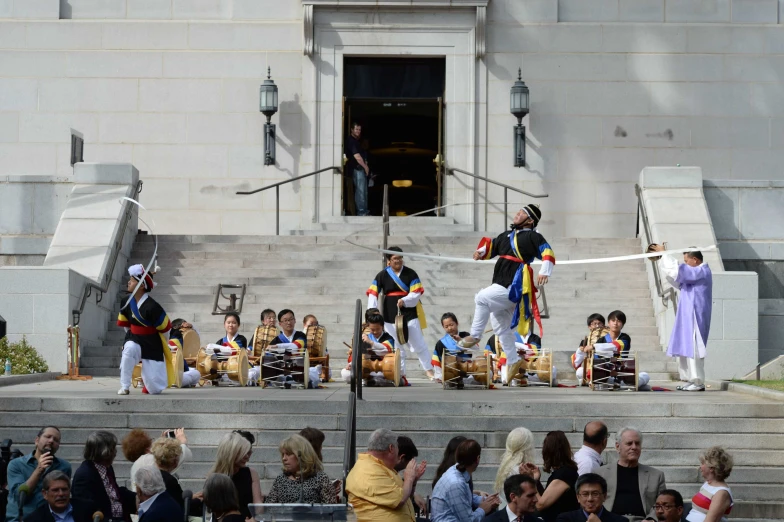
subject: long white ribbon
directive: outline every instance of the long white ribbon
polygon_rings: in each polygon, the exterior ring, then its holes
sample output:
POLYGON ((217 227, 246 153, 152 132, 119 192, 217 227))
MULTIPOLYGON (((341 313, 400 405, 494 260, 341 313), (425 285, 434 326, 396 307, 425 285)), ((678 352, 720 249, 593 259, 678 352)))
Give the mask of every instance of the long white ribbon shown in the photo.
MULTIPOLYGON (((155 234, 152 226, 142 219, 140 215, 137 215, 138 220, 148 227, 150 233, 153 237, 155 246, 154 247, 154 251, 150 260, 146 266, 145 271, 140 278, 140 282, 144 280, 149 273, 150 267, 154 267, 157 259, 158 245, 158 240, 155 234)), ((136 200, 125 196, 119 199, 121 204, 126 201, 138 206, 141 210, 147 210, 144 206, 136 200)), ((130 304, 130 302, 133 298, 134 293, 131 293, 123 307, 124 308, 130 304)))
MULTIPOLYGON (((621 256, 585 259, 563 260, 557 261, 556 265, 570 265, 604 263, 625 261, 655 257, 663 255, 683 254, 684 252, 695 251, 709 251, 718 249, 716 245, 701 247, 689 247, 678 249, 669 249, 665 251, 621 256)), ((496 259, 484 260, 474 260, 471 258, 453 257, 432 255, 407 252, 400 252, 370 247, 365 245, 358 244, 348 239, 343 240, 354 246, 368 250, 381 253, 428 260, 438 262, 473 263, 495 264, 496 259)), ((541 260, 535 260, 530 264, 541 264, 541 260)))

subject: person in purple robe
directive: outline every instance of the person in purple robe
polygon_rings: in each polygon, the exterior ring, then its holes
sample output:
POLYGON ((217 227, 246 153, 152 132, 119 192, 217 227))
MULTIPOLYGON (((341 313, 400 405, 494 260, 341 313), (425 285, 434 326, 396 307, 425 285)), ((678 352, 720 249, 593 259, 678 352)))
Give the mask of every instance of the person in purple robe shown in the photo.
MULTIPOLYGON (((683 253, 684 264, 679 264, 674 256, 664 255, 658 261, 661 272, 673 287, 679 289, 679 297, 675 321, 666 355, 678 358, 680 379, 689 383, 676 388, 685 391, 705 391, 704 361, 711 322, 712 298, 712 274, 709 265, 703 262, 702 253, 696 250, 683 253)), ((665 251, 665 246, 652 244, 648 251, 665 251)))

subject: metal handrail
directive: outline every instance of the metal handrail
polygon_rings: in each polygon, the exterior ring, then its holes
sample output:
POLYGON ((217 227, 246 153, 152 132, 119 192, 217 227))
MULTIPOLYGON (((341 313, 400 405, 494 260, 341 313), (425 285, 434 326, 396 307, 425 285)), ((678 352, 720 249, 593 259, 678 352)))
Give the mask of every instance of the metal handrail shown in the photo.
MULTIPOLYGON (((635 192, 637 199, 637 214, 636 237, 639 237, 640 231, 640 221, 643 225, 643 230, 645 234, 646 244, 650 244, 653 242, 648 217, 643 203, 642 190, 639 184, 635 184, 635 192)), ((668 306, 667 302, 668 298, 673 304, 674 309, 677 309, 677 294, 672 287, 665 290, 663 286, 658 263, 654 263, 653 273, 657 294, 665 308, 668 306)))
MULTIPOLYGON (((124 239, 124 235, 128 224, 133 215, 136 210, 136 205, 125 202, 125 211, 121 220, 121 225, 119 236, 114 242, 105 274, 101 286, 91 281, 86 282, 83 288, 78 308, 72 310, 73 320, 73 326, 78 326, 86 304, 86 300, 90 297, 93 289, 97 290, 96 304, 101 302, 104 293, 108 291, 124 239)), ((132 198, 138 201, 138 194, 142 192, 143 180, 137 182, 135 193, 132 198)))
POLYGON ((454 175, 454 172, 458 172, 475 178, 504 188, 504 214, 505 218, 508 217, 508 213, 507 209, 508 205, 508 191, 510 190, 534 198, 542 198, 549 197, 549 194, 533 194, 503 183, 481 176, 456 168, 450 168, 446 170, 450 174, 454 175))
POLYGON ((265 191, 272 188, 275 188, 276 194, 276 235, 279 235, 279 223, 280 219, 279 202, 280 186, 286 184, 316 175, 326 171, 332 170, 338 173, 342 174, 342 167, 332 166, 306 174, 292 178, 257 189, 250 191, 239 191, 235 193, 238 195, 250 195, 265 191))
MULTIPOLYGON (((388 239, 390 232, 390 223, 389 225, 390 218, 388 198, 388 184, 385 183, 383 193, 382 216, 382 249, 387 251, 388 243, 388 239)), ((382 270, 386 269, 386 254, 382 252, 382 270)))
POLYGON ((354 333, 352 342, 353 346, 352 345, 351 391, 355 392, 358 400, 362 400, 362 357, 363 353, 362 328, 362 321, 363 317, 362 306, 362 301, 357 298, 355 309, 355 314, 354 333))

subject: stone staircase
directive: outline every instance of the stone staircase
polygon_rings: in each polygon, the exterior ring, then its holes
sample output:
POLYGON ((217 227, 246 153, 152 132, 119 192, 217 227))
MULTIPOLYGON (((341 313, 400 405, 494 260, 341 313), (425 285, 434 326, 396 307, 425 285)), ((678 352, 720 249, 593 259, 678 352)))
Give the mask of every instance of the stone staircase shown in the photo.
MULTIPOLYGON (((364 389, 365 400, 358 403, 358 450, 365 446, 369 432, 382 426, 411 436, 429 467, 417 490, 422 496, 430 493, 430 483, 447 441, 457 433, 476 439, 483 445, 482 463, 473 478, 477 488, 490 491, 509 429, 522 425, 535 432, 539 465, 542 441, 549 430, 565 430, 574 450, 580 446, 583 424, 592 419, 604 419, 613 434, 624 425, 636 426, 644 432, 642 461, 665 471, 667 484, 690 499, 701 483, 697 474, 699 450, 711 445, 723 445, 734 456, 735 466, 729 479, 736 501, 731 520, 755 519, 759 522, 784 519, 784 403, 727 392, 707 392, 703 394, 590 392, 586 389, 498 389, 494 391, 451 392, 421 387, 364 389)), ((110 429, 121 439, 131 427, 143 427, 153 436, 170 427, 184 426, 195 458, 180 471, 183 488, 199 491, 214 459, 216 445, 222 435, 235 428, 253 431, 257 441, 250 464, 262 478, 262 491, 266 493, 281 467, 277 447, 282 439, 306 426, 318 427, 327 434, 323 454, 327 473, 333 478, 342 476, 347 386, 331 385, 325 390, 261 390, 257 388, 201 388, 186 390, 168 390, 161 396, 145 397, 134 391, 128 398, 115 396, 116 380, 99 378, 87 383, 55 382, 0 388, 0 439, 12 438, 23 451, 29 451, 38 428, 49 423, 62 427, 63 439, 58 455, 78 465, 86 436, 95 429, 110 429)), ((121 484, 129 475, 130 465, 119 455, 114 467, 121 484)), ((612 436, 604 461, 615 462, 612 436)))
MULTIPOLYGON (((159 236, 159 272, 153 297, 163 305, 172 320, 178 316, 195 323, 204 343, 213 342, 223 336, 222 317, 210 315, 217 283, 248 285, 243 308, 240 332, 250 339, 262 309, 293 308, 299 323, 305 314, 314 314, 327 329, 333 371, 345 364, 347 349, 343 343, 352 339, 355 299, 365 300, 365 290, 381 267, 381 254, 346 243, 344 238, 369 248, 380 248, 381 217, 339 218, 287 236, 159 236)), ((586 332, 585 317, 592 312, 608 313, 621 308, 629 318, 625 330, 632 338, 632 349, 638 353, 641 368, 655 380, 669 380, 675 367, 660 350, 643 260, 623 263, 557 266, 546 291, 550 317, 544 320, 544 345, 554 350, 560 380, 575 379, 567 359, 586 332)), ((417 271, 425 286, 424 304, 429 326, 424 333, 430 347, 443 335, 439 317, 449 310, 457 315, 462 329, 468 330, 474 309, 473 296, 477 290, 491 283, 492 264, 469 264, 409 258, 405 262, 417 271)), ((392 218, 389 245, 400 245, 404 251, 455 257, 469 257, 483 233, 473 231, 471 226, 454 224, 450 217, 392 218)), ((639 253, 639 241, 632 239, 584 239, 556 238, 549 240, 559 260, 639 253)), ((111 323, 103 346, 84 346, 81 360, 84 374, 118 376, 119 356, 124 332, 111 323)), ((153 237, 138 235, 131 261, 147 263, 153 253, 153 237)), ((413 353, 408 352, 408 376, 415 378, 424 376, 413 353)))

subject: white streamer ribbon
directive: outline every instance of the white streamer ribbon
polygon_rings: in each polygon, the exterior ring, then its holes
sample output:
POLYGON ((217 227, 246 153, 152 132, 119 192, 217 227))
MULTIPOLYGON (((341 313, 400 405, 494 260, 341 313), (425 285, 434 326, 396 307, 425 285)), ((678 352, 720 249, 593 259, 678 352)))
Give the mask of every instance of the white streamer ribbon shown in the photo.
MULTIPOLYGON (((146 266, 145 270, 139 281, 143 281, 149 273, 150 267, 154 267, 157 259, 158 245, 157 237, 154 233, 153 227, 141 218, 141 216, 137 216, 138 220, 147 226, 154 240, 154 251, 150 260, 146 266)), ((144 206, 136 200, 125 196, 119 199, 120 204, 126 201, 137 206, 143 210, 147 210, 144 206)), ((135 293, 131 293, 123 307, 124 308, 129 305, 135 293)))

